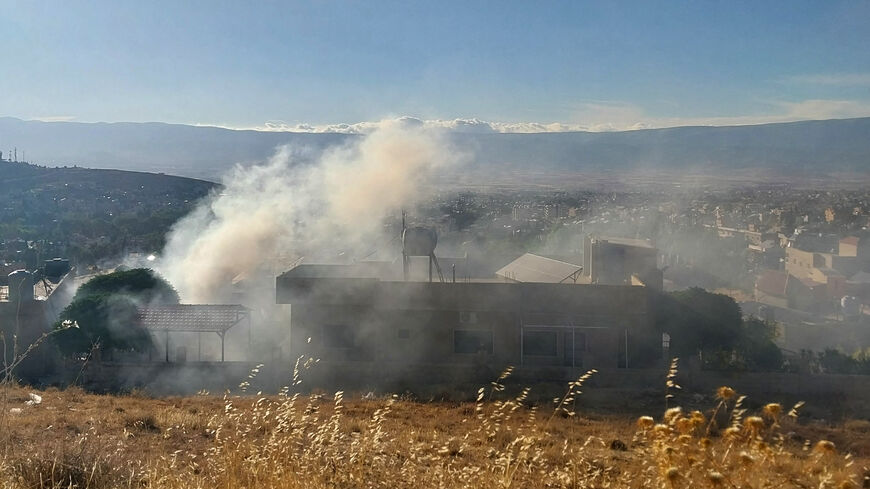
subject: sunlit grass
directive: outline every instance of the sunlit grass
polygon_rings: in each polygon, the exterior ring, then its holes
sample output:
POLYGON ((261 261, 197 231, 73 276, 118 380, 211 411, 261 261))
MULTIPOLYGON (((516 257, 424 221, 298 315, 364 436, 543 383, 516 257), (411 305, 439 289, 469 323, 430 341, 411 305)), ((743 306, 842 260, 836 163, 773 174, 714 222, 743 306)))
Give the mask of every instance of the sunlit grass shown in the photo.
POLYGON ((143 396, 97 396, 77 390, 41 392, 42 404, 24 406, 31 390, 9 387, 10 405, 22 406, 20 414, 2 413, 11 428, 0 436, 0 488, 48 487, 287 488, 350 487, 645 487, 863 487, 868 453, 849 455, 837 445, 850 443, 851 436, 866 436, 866 422, 854 420, 841 427, 811 430, 797 423, 798 410, 771 402, 756 412, 745 411, 741 395, 725 387, 718 390, 717 403, 704 412, 671 407, 660 416, 591 418, 573 410, 573 401, 592 372, 582 375, 551 405, 529 403, 529 388, 510 395, 504 384, 510 370, 489 386, 480 390, 475 403, 417 403, 392 396, 349 399, 342 391, 329 396, 295 394, 290 387, 275 396, 197 396, 182 398, 150 399, 143 396), (807 434, 817 434, 830 439, 808 440, 807 434))

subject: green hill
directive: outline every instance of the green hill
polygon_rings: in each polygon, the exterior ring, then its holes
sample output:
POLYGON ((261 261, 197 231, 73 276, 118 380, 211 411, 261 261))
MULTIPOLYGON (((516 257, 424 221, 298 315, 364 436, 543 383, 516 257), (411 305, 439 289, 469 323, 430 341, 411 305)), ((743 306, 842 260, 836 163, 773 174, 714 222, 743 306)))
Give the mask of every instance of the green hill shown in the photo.
POLYGON ((105 170, 70 167, 49 168, 20 163, 0 162, 0 240, 8 241, 20 239, 42 242, 45 254, 65 255, 82 264, 91 264, 100 259, 118 256, 131 251, 148 252, 161 250, 167 232, 173 223, 188 212, 217 185, 206 181, 160 174, 115 170, 105 170))

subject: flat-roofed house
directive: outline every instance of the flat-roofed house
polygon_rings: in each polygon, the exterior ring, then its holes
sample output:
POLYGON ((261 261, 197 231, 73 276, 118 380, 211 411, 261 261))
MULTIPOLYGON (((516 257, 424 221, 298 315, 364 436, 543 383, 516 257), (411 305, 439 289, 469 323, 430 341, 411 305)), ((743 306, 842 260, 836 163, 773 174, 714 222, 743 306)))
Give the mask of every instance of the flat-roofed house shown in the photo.
POLYGON ((581 368, 631 367, 631 358, 625 354, 633 342, 648 342, 652 325, 649 288, 628 285, 582 285, 549 279, 554 283, 505 281, 421 282, 391 280, 350 265, 302 264, 276 278, 276 303, 291 305, 291 351, 294 356, 310 355, 327 362, 359 362, 380 365, 390 373, 407 365, 490 365, 498 368, 508 365, 544 365, 581 368))

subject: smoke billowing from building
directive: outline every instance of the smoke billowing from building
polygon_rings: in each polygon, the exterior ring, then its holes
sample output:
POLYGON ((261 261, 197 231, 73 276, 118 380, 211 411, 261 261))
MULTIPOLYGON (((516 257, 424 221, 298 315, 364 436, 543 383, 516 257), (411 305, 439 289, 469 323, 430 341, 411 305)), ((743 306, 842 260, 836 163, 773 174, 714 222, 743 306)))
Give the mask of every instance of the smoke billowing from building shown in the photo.
POLYGON ((314 251, 324 255, 330 250, 352 254, 359 247, 370 248, 379 237, 377 233, 384 215, 403 206, 412 205, 427 195, 428 183, 436 173, 465 159, 461 153, 449 145, 442 132, 395 123, 390 124, 350 143, 315 154, 308 149, 288 146, 280 147, 269 161, 254 167, 235 167, 223 180, 224 188, 175 225, 169 236, 159 267, 160 271, 178 290, 184 302, 224 302, 229 300, 230 284, 239 278, 274 277, 276 271, 288 267, 293 261, 314 251))

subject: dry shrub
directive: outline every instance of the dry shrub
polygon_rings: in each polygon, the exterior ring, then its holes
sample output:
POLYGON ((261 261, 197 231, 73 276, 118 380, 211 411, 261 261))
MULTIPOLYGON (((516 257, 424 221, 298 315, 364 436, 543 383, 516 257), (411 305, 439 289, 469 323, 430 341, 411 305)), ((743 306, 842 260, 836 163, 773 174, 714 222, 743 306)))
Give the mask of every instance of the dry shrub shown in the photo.
POLYGON ((124 426, 129 429, 141 431, 154 432, 160 432, 160 427, 154 414, 144 411, 139 410, 134 412, 124 412, 124 426))
POLYGON ((7 476, 3 487, 37 488, 44 489, 70 489, 74 488, 107 489, 130 485, 130 475, 112 462, 111 455, 104 452, 101 448, 89 446, 85 441, 73 446, 57 445, 47 449, 41 449, 36 453, 7 456, 4 461, 4 471, 7 476))
MULTIPOLYGON (((206 396, 168 401, 142 399, 115 406, 100 400, 125 432, 112 451, 107 444, 84 443, 93 450, 28 451, 10 452, 0 458, 0 487, 147 487, 156 488, 243 487, 300 488, 413 487, 417 488, 502 487, 542 488, 615 487, 635 488, 744 487, 861 487, 865 462, 856 463, 831 441, 799 443, 790 434, 801 429, 794 420, 797 410, 770 403, 754 413, 744 409, 745 399, 729 388, 719 389, 717 404, 704 412, 669 408, 661 417, 644 416, 631 426, 623 422, 586 420, 574 410, 575 401, 592 371, 581 376, 548 408, 528 403, 529 389, 508 396, 504 385, 509 369, 492 384, 479 390, 476 403, 450 406, 403 401, 394 396, 347 401, 342 392, 304 396, 292 392, 292 386, 272 397, 206 396)), ((76 439, 93 440, 111 425, 90 425, 90 431, 76 439)))

